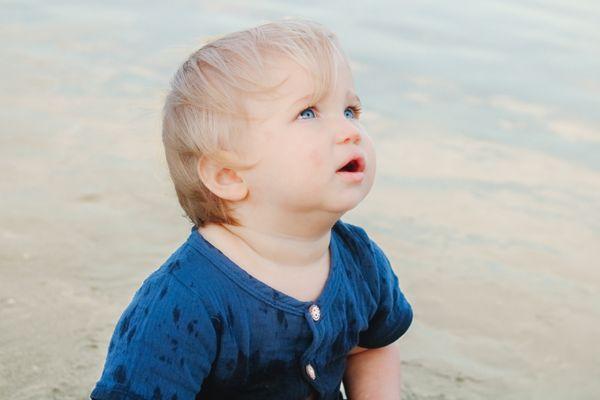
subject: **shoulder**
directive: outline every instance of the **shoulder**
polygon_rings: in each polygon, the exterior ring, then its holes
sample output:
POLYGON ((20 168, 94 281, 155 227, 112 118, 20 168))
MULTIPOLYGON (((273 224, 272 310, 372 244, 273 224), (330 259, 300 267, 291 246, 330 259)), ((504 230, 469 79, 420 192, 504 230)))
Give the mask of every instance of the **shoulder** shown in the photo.
POLYGON ((187 258, 188 254, 182 246, 164 264, 145 279, 118 320, 111 338, 102 376, 92 394, 93 399, 124 398, 150 398, 153 391, 168 389, 192 399, 196 390, 190 390, 208 374, 218 351, 219 338, 222 333, 221 321, 216 317, 211 294, 207 286, 195 284, 191 286, 180 272, 193 265, 187 258))
POLYGON ((208 285, 199 285, 194 282, 185 281, 185 275, 179 273, 185 269, 188 262, 185 251, 180 248, 156 270, 149 275, 141 284, 122 313, 116 326, 109 348, 109 355, 113 352, 113 347, 120 352, 135 352, 136 344, 146 343, 160 347, 163 342, 169 338, 176 338, 183 334, 190 335, 195 339, 207 342, 207 346, 220 332, 220 323, 217 317, 218 311, 215 307, 216 303, 208 285))
POLYGON ((152 330, 156 328, 155 324, 160 320, 159 325, 170 326, 167 322, 172 321, 174 328, 178 326, 184 315, 186 319, 212 318, 217 313, 211 301, 211 296, 207 287, 198 285, 192 287, 181 279, 174 271, 181 267, 181 260, 172 260, 166 263, 147 277, 136 291, 124 314, 126 322, 128 314, 133 319, 134 315, 145 325, 152 330))
POLYGON ((359 346, 365 348, 376 348, 388 345, 405 333, 413 319, 412 307, 405 297, 400 287, 399 280, 388 258, 380 246, 367 234, 363 228, 347 223, 341 223, 336 226, 336 232, 339 232, 349 255, 345 257, 344 268, 346 269, 350 284, 364 306, 363 311, 368 318, 368 328, 360 333, 359 346))
POLYGON ((349 275, 367 283, 372 294, 378 298, 382 281, 397 278, 392 268, 389 260, 380 246, 367 233, 362 227, 339 220, 334 227, 334 228, 340 239, 338 242, 342 253, 342 258, 350 262, 345 263, 349 275))
POLYGON ((146 277, 135 293, 132 303, 143 303, 144 307, 162 309, 171 308, 174 315, 183 311, 199 313, 203 312, 212 317, 218 314, 219 301, 216 294, 222 290, 222 286, 226 283, 220 275, 215 273, 208 260, 190 246, 189 242, 185 242, 157 269, 146 277))
POLYGON ((383 255, 383 251, 381 249, 367 233, 362 227, 340 220, 338 220, 333 229, 339 238, 339 242, 345 251, 351 253, 363 267, 370 267, 379 261, 379 258, 383 255))
POLYGON ((337 245, 342 263, 349 279, 354 282, 353 286, 362 290, 368 289, 369 293, 373 294, 377 291, 378 281, 377 261, 373 249, 372 241, 364 229, 360 226, 339 220, 334 227, 337 245))
POLYGON ((352 251, 358 254, 362 253, 369 248, 369 243, 370 239, 365 230, 360 226, 345 222, 340 219, 336 223, 333 228, 333 231, 338 238, 342 245, 348 247, 348 250, 352 251))
POLYGON ((357 225, 348 222, 342 221, 340 218, 334 225, 332 229, 336 232, 343 236, 358 237, 362 238, 367 237, 366 231, 361 227, 357 225))

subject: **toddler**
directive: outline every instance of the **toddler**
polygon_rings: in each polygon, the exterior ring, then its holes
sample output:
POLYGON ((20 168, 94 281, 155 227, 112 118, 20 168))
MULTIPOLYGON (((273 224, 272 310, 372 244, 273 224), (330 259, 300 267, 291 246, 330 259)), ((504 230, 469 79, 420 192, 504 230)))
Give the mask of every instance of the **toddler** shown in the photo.
POLYGON ((341 216, 359 204, 371 189, 376 171, 374 145, 360 121, 361 108, 348 62, 336 36, 321 25, 307 20, 285 19, 226 35, 208 43, 190 56, 175 74, 164 106, 163 137, 167 161, 179 202, 194 225, 187 240, 155 271, 145 279, 118 321, 109 346, 104 369, 90 397, 95 400, 288 399, 342 399, 341 383, 349 399, 400 399, 399 356, 393 343, 406 332, 413 318, 412 310, 399 287, 398 280, 381 248, 360 227, 340 221, 341 216))

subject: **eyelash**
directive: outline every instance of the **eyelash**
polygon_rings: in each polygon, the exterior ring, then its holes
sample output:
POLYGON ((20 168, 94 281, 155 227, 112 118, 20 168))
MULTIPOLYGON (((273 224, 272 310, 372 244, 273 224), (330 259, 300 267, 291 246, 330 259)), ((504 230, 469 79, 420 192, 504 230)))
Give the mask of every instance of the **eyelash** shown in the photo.
MULTIPOLYGON (((350 108, 354 113, 355 117, 353 118, 358 119, 359 119, 362 113, 362 108, 360 105, 356 104, 355 105, 351 105, 345 108, 350 108)), ((317 109, 316 106, 312 105, 314 106, 308 106, 303 109, 298 113, 298 117, 305 111, 309 109, 317 109)))

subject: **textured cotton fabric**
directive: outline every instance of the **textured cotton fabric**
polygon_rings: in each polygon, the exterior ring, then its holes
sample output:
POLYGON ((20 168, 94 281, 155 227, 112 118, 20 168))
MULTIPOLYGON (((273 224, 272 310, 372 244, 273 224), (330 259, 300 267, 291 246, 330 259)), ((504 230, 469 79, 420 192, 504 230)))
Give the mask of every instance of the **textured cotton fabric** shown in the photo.
POLYGON ((136 292, 117 324, 110 343, 103 372, 91 395, 93 400, 122 399, 204 400, 225 399, 278 399, 303 400, 313 393, 316 399, 341 399, 340 386, 345 368, 347 353, 356 346, 376 348, 388 345, 405 333, 412 321, 413 313, 399 286, 398 279, 382 250, 360 227, 338 220, 332 230, 330 245, 330 270, 324 289, 315 302, 300 301, 254 278, 206 240, 194 226, 187 240, 161 267, 150 275, 136 292), (317 305, 321 315, 310 314, 309 307, 317 305), (311 364, 313 376, 306 367, 311 364))

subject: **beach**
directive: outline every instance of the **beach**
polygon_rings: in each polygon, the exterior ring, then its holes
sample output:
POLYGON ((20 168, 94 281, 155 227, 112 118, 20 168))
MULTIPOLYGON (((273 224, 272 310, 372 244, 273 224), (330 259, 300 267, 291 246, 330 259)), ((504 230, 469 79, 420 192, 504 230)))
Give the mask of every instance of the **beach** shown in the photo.
POLYGON ((600 349, 600 158, 600 5, 593 2, 510 2, 375 2, 367 8, 334 2, 307 7, 291 2, 192 4, 180 1, 168 4, 122 3, 5 2, 0 44, 5 61, 0 66, 2 79, 0 149, 0 277, 0 399, 87 399, 102 370, 110 337, 121 313, 143 281, 188 237, 192 225, 183 216, 168 174, 161 141, 161 110, 171 77, 186 57, 211 37, 286 16, 312 18, 335 31, 350 59, 363 109, 363 121, 377 150, 377 177, 371 193, 341 219, 364 227, 388 255, 404 292, 414 309, 414 323, 399 341, 404 400, 505 399, 596 399, 600 394, 600 349))

